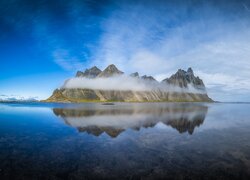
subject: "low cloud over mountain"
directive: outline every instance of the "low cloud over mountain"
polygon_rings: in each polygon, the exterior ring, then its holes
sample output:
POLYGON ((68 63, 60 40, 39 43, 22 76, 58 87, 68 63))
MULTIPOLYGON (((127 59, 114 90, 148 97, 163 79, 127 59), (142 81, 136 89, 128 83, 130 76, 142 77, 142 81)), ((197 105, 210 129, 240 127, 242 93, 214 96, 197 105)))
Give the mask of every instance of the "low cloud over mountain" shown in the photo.
POLYGON ((205 86, 202 80, 194 75, 193 70, 190 68, 186 71, 180 69, 173 75, 169 78, 167 78, 160 82, 154 79, 154 77, 145 75, 141 76, 140 77, 138 72, 126 75, 115 66, 112 64, 102 71, 95 66, 82 72, 78 70, 76 77, 66 80, 63 86, 59 89, 55 90, 52 96, 47 101, 95 101, 165 101, 212 101, 207 95, 205 86))

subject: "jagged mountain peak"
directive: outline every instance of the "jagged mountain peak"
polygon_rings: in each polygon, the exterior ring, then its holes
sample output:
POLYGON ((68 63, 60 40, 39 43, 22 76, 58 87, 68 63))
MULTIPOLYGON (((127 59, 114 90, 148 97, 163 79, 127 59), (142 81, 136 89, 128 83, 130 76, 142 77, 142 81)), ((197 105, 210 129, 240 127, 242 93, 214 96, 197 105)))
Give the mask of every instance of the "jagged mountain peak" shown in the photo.
POLYGON ((139 73, 137 72, 133 73, 132 74, 131 72, 130 77, 134 77, 139 78, 139 73))
POLYGON ((78 71, 77 72, 76 77, 81 77, 90 78, 94 78, 98 76, 102 71, 98 68, 95 66, 91 67, 90 69, 86 69, 84 72, 78 71))
POLYGON ((184 88, 188 88, 188 85, 192 85, 194 88, 202 90, 205 90, 205 86, 203 82, 198 76, 196 77, 193 72, 192 68, 190 66, 187 71, 180 69, 174 74, 169 78, 164 79, 162 82, 168 83, 168 84, 179 87, 184 88))
MULTIPOLYGON (((213 100, 209 98, 206 92, 205 86, 203 82, 199 77, 194 75, 192 68, 188 68, 187 71, 180 69, 174 74, 169 78, 167 78, 160 83, 153 77, 145 75, 140 77, 138 72, 133 73, 129 76, 133 77, 137 77, 139 79, 126 79, 126 81, 131 80, 132 85, 124 81, 123 76, 121 76, 113 82, 113 78, 102 80, 104 81, 109 80, 114 83, 111 88, 107 82, 101 86, 107 86, 109 87, 93 86, 92 87, 86 86, 85 88, 84 79, 82 79, 82 84, 81 86, 76 85, 81 81, 81 79, 75 79, 73 78, 66 81, 65 82, 62 88, 55 91, 53 93, 46 101, 49 102, 74 102, 97 101, 121 101, 132 102, 139 101, 137 102, 152 101, 203 101, 212 102, 213 100), (133 83, 140 83, 139 89, 133 87, 138 85, 133 83), (124 84, 123 89, 118 88, 123 82, 124 84), (78 82, 73 84, 69 82, 78 82), (176 89, 170 86, 177 87, 176 89)), ((102 71, 95 66, 89 69, 86 69, 84 72, 78 71, 76 77, 96 78, 103 77, 107 78, 124 74, 113 63, 106 68, 102 71)), ((94 78, 92 82, 95 82, 94 78)))
POLYGON ((182 69, 178 69, 178 71, 174 74, 171 76, 175 75, 180 76, 190 75, 194 75, 193 69, 190 67, 186 70, 188 71, 186 71, 182 69))
POLYGON ((113 64, 111 64, 107 66, 106 69, 119 69, 113 64))
POLYGON ((190 67, 186 70, 188 71, 186 71, 182 69, 178 69, 178 70, 175 74, 181 75, 190 74, 194 75, 193 69, 190 67))
POLYGON ((95 66, 92 67, 88 70, 91 71, 100 71, 101 73, 101 70, 95 66))
POLYGON ((154 77, 145 75, 140 78, 147 81, 157 81, 154 77))
POLYGON ((74 76, 77 77, 83 77, 84 75, 85 74, 81 71, 77 71, 76 75, 74 76))
POLYGON ((193 71, 191 67, 189 67, 187 71, 187 73, 194 74, 193 71))
POLYGON ((123 72, 119 70, 114 64, 111 64, 107 66, 104 71, 118 72, 123 72))
POLYGON ((110 65, 103 70, 98 76, 99 77, 110 77, 116 75, 120 75, 124 73, 125 72, 120 71, 114 64, 112 64, 110 65))

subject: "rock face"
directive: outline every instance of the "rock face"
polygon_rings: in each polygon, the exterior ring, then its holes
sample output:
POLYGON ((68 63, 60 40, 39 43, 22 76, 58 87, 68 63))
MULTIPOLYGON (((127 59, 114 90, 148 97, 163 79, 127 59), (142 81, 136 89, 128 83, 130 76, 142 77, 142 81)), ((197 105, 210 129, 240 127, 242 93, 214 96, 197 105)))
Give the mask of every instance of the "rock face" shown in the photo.
POLYGON ((151 76, 150 76, 145 75, 141 77, 143 80, 151 82, 156 82, 156 80, 151 76))
POLYGON ((137 72, 130 74, 130 77, 134 77, 139 78, 139 73, 137 72))
POLYGON ((103 72, 102 72, 97 76, 100 77, 111 77, 116 75, 120 75, 124 73, 123 72, 119 70, 118 69, 114 64, 109 65, 103 72))
POLYGON ((80 77, 93 78, 97 77, 102 71, 98 68, 95 66, 89 69, 86 69, 84 72, 78 71, 76 75, 76 77, 80 77))
MULTIPOLYGON (((138 72, 134 73, 127 77, 134 79, 137 82, 146 86, 150 85, 153 89, 137 90, 132 90, 133 88, 132 86, 130 90, 111 90, 79 88, 65 88, 67 86, 63 86, 63 88, 56 89, 51 96, 45 102, 90 102, 88 101, 97 102, 117 101, 130 102, 150 102, 179 101, 177 102, 183 101, 194 102, 192 101, 207 102, 212 102, 213 100, 207 96, 205 85, 202 80, 194 75, 193 70, 190 68, 186 71, 179 69, 176 73, 169 78, 164 79, 162 82, 159 82, 151 76, 143 75, 145 76, 140 77, 138 72)), ((102 78, 110 78, 122 76, 126 75, 116 67, 116 66, 112 64, 102 71, 95 66, 89 69, 86 69, 84 72, 78 71, 75 78, 81 78, 94 79, 99 79, 103 81, 102 78)), ((120 82, 117 86, 121 85, 126 82, 120 82)), ((68 80, 64 83, 67 84, 68 80)))
POLYGON ((199 77, 195 77, 192 69, 190 68, 189 67, 187 71, 185 71, 180 69, 173 75, 169 78, 164 79, 163 82, 168 84, 171 85, 176 86, 182 88, 188 88, 189 85, 194 87, 195 89, 204 90, 205 90, 205 86, 203 82, 199 77))
POLYGON ((151 104, 136 104, 136 103, 132 106, 128 104, 118 105, 115 109, 107 107, 100 107, 103 105, 98 105, 93 108, 86 108, 84 107, 71 109, 69 108, 54 108, 53 110, 54 114, 61 117, 65 122, 65 124, 69 125, 78 129, 79 132, 86 132, 93 135, 98 136, 104 132, 113 138, 117 137, 120 133, 128 129, 138 131, 142 128, 146 128, 153 127, 160 122, 175 129, 180 133, 184 133, 193 134, 194 130, 198 127, 203 124, 207 113, 208 107, 204 105, 197 103, 155 103, 153 107, 151 104))

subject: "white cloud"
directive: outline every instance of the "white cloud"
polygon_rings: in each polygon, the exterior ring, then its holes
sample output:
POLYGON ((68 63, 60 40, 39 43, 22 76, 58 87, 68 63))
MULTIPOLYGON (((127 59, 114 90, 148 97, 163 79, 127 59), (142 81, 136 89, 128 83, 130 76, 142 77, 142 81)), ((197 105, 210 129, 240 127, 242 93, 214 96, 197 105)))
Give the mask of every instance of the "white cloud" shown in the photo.
POLYGON ((66 70, 72 70, 83 69, 84 66, 83 63, 81 63, 77 57, 72 56, 69 52, 70 51, 68 51, 64 49, 56 49, 53 53, 53 57, 55 62, 60 66, 66 70))
POLYGON ((108 78, 97 78, 93 79, 83 78, 72 78, 66 81, 64 85, 63 84, 63 88, 85 88, 89 89, 108 90, 133 90, 137 91, 148 90, 152 90, 153 86, 149 83, 149 85, 147 85, 138 80, 138 79, 125 76, 114 76, 116 77, 108 78))
POLYGON ((137 91, 146 91, 159 90, 167 92, 182 92, 197 93, 202 94, 207 92, 204 92, 204 91, 196 89, 191 85, 189 85, 187 89, 172 86, 162 83, 152 81, 145 81, 141 79, 123 75, 119 76, 117 76, 106 78, 99 78, 91 79, 82 77, 78 78, 73 78, 66 80, 62 88, 69 88, 67 89, 74 88, 92 89, 97 90, 115 90, 124 91, 128 90, 137 91))
POLYGON ((94 50, 92 64, 104 67, 111 63, 116 64, 125 72, 129 73, 137 71, 141 74, 153 75, 160 81, 171 74, 175 73, 179 68, 185 69, 192 67, 195 73, 199 75, 204 81, 208 88, 208 93, 218 100, 237 100, 242 99, 245 101, 250 100, 250 81, 250 24, 248 20, 243 18, 237 18, 231 19, 215 9, 206 10, 203 12, 198 11, 199 18, 191 18, 187 21, 178 22, 177 14, 181 16, 185 10, 168 13, 164 7, 157 9, 141 5, 135 6, 126 6, 114 12, 104 23, 104 33, 97 48, 94 50), (170 21, 176 23, 172 27, 170 21))
MULTIPOLYGON (((161 80, 176 72, 178 68, 186 69, 193 66, 194 71, 203 79, 208 88, 208 93, 213 95, 217 100, 241 99, 250 101, 249 89, 250 69, 250 36, 249 5, 246 3, 241 4, 242 10, 248 12, 243 17, 241 12, 235 13, 228 12, 224 7, 215 7, 210 2, 198 3, 193 7, 194 3, 171 3, 148 1, 128 3, 121 1, 115 5, 115 9, 110 10, 104 17, 99 17, 93 16, 86 18, 90 9, 86 6, 80 6, 76 3, 72 2, 69 14, 72 22, 72 33, 76 33, 78 40, 82 40, 82 45, 79 49, 90 51, 89 56, 81 52, 78 54, 70 50, 76 48, 70 46, 65 42, 67 38, 63 38, 49 29, 52 23, 47 18, 39 19, 39 23, 35 23, 35 29, 34 34, 41 44, 41 49, 48 48, 55 63, 64 69, 71 71, 82 70, 87 63, 89 67, 94 65, 104 68, 110 64, 115 64, 123 71, 127 73, 132 73, 137 71, 142 75, 153 75, 157 80, 161 80), (100 38, 97 43, 85 42, 84 37, 91 37, 96 41, 96 37, 92 37, 92 28, 95 29, 96 24, 101 25, 100 30, 100 38), (87 13, 82 16, 82 12, 87 13)), ((239 12, 229 3, 228 7, 239 12)))
MULTIPOLYGON (((170 65, 171 63, 166 64, 166 59, 162 59, 164 58, 160 56, 147 50, 140 50, 134 54, 128 62, 128 65, 134 69, 138 70, 141 74, 151 74, 160 76, 158 75, 160 74, 156 74, 157 70, 159 72, 166 72, 174 65, 170 65)), ((166 76, 165 77, 166 79, 166 76)))

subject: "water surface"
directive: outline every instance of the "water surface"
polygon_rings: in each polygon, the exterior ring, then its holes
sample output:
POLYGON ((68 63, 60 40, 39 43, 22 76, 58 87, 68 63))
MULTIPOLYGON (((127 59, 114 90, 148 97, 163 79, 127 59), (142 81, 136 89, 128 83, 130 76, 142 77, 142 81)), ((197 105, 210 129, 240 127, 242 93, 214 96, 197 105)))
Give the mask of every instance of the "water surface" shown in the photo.
POLYGON ((25 180, 30 179, 230 179, 250 179, 250 104, 196 103, 116 103, 112 105, 102 105, 101 103, 67 104, 26 103, 22 104, 8 103, 10 104, 0 104, 0 179, 21 179, 25 180))

